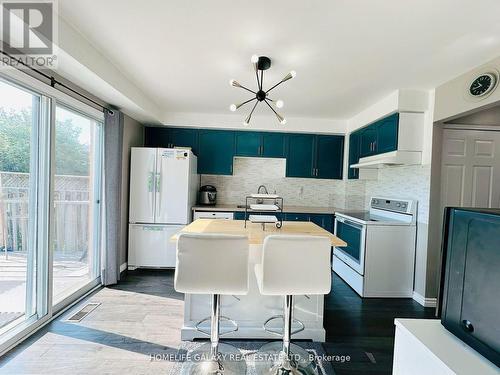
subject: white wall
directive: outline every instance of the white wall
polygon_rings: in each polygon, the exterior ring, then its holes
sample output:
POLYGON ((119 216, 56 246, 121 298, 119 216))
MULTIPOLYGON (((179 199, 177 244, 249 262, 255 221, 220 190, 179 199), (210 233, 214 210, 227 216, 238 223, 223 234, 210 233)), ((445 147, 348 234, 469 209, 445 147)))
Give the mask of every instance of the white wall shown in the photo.
POLYGON ((435 121, 441 121, 476 111, 480 108, 487 107, 496 104, 500 101, 500 89, 496 89, 493 93, 486 98, 481 100, 471 98, 468 94, 469 83, 481 73, 495 71, 500 73, 500 57, 484 64, 449 81, 436 88, 435 108, 434 117, 435 121))
POLYGON ((129 196, 130 161, 130 147, 144 146, 144 127, 140 123, 125 114, 124 117, 123 144, 122 165, 122 181, 121 204, 121 231, 122 237, 120 242, 121 246, 120 253, 120 265, 127 261, 128 231, 128 218, 129 196))
POLYGON ((245 114, 218 114, 172 113, 168 113, 164 119, 163 124, 173 126, 189 126, 209 128, 219 128, 241 130, 265 130, 269 131, 300 132, 345 134, 347 129, 348 124, 348 120, 340 120, 317 118, 310 118, 288 117, 285 125, 280 124, 272 113, 265 116, 253 116, 249 127, 244 128, 242 124, 245 118, 245 114))

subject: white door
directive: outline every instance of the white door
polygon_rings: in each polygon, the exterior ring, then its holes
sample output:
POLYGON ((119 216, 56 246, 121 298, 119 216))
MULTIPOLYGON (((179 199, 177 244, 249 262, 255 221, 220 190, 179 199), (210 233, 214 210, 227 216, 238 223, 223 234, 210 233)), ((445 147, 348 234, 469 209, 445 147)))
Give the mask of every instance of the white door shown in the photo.
POLYGON ((189 211, 189 176, 190 172, 189 165, 189 152, 181 149, 158 149, 157 160, 156 191, 156 212, 155 223, 174 224, 187 224, 190 218, 189 211))
POLYGON ((493 208, 500 208, 500 131, 457 130, 453 129, 445 129, 443 133, 443 147, 441 179, 441 200, 443 208, 447 206, 493 208))
POLYGON ((156 148, 132 148, 131 153, 130 191, 129 218, 129 222, 134 223, 154 223, 155 196, 154 191, 154 185, 156 166, 156 148))
POLYGON ((176 264, 176 242, 169 240, 172 236, 181 231, 185 227, 182 225, 147 225, 131 224, 129 227, 129 245, 128 264, 130 268, 142 267, 163 268, 174 268, 176 264))

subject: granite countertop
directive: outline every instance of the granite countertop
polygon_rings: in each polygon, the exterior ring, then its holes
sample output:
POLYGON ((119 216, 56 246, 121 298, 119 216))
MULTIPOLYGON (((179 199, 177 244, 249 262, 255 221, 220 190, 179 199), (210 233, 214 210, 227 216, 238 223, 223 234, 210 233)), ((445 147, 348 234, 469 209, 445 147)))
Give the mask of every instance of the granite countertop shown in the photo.
MULTIPOLYGON (((339 211, 345 211, 345 209, 334 207, 327 207, 305 206, 300 206, 284 205, 283 212, 322 214, 333 214, 339 211)), ((245 208, 239 207, 235 204, 232 205, 228 204, 218 204, 213 206, 193 206, 192 209, 194 211, 203 211, 226 212, 241 212, 245 211, 245 208)))

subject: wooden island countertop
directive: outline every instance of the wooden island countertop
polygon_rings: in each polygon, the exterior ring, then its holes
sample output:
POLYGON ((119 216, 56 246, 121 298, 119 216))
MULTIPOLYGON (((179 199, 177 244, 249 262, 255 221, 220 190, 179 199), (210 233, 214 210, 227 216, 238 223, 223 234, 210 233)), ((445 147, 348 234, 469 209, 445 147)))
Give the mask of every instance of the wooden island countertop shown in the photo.
MULTIPOLYGON (((317 225, 311 222, 287 221, 283 221, 283 226, 279 229, 273 224, 266 224, 264 232, 261 224, 255 223, 247 222, 247 228, 244 227, 244 220, 226 220, 204 219, 197 219, 183 229, 180 233, 216 233, 223 234, 244 235, 248 236, 250 245, 262 245, 265 237, 272 234, 308 235, 319 236, 324 236, 330 238, 332 246, 343 247, 347 245, 344 241, 317 225)), ((177 241, 178 234, 171 237, 171 241, 177 241)))

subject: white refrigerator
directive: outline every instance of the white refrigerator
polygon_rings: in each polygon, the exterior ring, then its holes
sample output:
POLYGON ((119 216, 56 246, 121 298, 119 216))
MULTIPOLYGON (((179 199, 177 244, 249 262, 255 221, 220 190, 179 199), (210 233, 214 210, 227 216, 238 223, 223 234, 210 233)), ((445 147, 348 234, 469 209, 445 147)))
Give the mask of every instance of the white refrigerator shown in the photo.
POLYGON ((168 268, 175 267, 176 257, 176 244, 170 241, 170 237, 179 231, 191 221, 191 212, 196 200, 199 183, 197 172, 197 157, 189 150, 183 149, 145 148, 133 147, 131 152, 129 223, 128 268, 133 269, 140 267, 159 268, 168 268))

